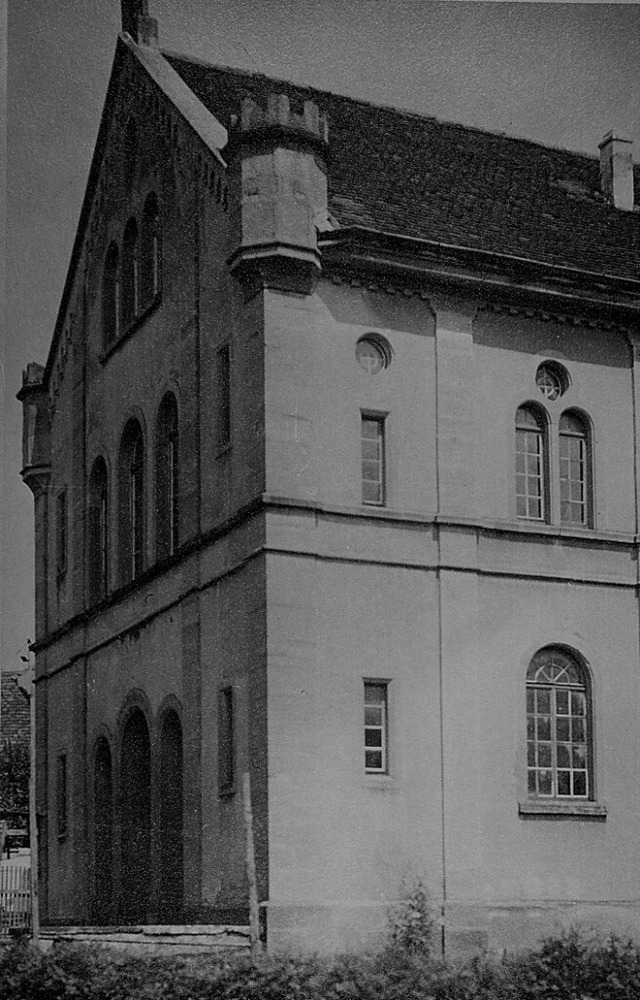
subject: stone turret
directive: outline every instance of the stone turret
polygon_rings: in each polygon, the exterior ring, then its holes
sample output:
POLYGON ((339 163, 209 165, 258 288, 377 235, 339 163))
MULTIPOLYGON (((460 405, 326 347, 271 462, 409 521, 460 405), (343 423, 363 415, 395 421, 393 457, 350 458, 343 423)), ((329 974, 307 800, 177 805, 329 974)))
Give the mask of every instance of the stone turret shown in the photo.
POLYGON ((37 363, 30 363, 23 373, 22 386, 16 397, 23 403, 22 479, 35 495, 47 484, 50 473, 50 413, 48 395, 43 384, 44 368, 37 363))
POLYGON ((249 292, 264 286, 303 293, 311 292, 320 273, 320 259, 317 246, 317 230, 327 226, 328 198, 327 174, 328 130, 326 120, 313 101, 305 101, 300 111, 293 110, 289 98, 283 94, 271 94, 265 110, 248 98, 243 101, 240 118, 233 123, 227 153, 231 170, 236 249, 229 260, 232 271, 249 292))
POLYGON ((51 418, 49 398, 44 381, 44 367, 36 363, 29 363, 23 374, 22 386, 16 397, 23 403, 22 479, 34 495, 35 547, 35 604, 36 640, 46 633, 48 625, 47 576, 47 548, 49 513, 49 486, 51 474, 51 418))

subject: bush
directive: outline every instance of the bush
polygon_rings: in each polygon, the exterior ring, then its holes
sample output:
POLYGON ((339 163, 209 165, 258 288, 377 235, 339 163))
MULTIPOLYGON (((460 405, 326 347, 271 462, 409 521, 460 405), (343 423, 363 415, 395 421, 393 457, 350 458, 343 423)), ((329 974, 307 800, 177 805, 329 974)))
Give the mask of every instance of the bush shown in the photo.
POLYGON ((640 999, 640 950, 635 943, 610 936, 602 940, 573 931, 547 940, 537 950, 496 961, 484 955, 458 966, 435 960, 426 953, 394 944, 378 955, 345 955, 330 959, 265 956, 254 962, 247 957, 202 956, 174 959, 152 956, 143 958, 89 946, 56 945, 46 954, 21 941, 0 952, 0 997, 4 1000, 409 1000, 628 1000, 640 999))
POLYGON ((433 947, 436 924, 428 890, 422 880, 418 880, 412 885, 405 884, 403 898, 390 916, 392 946, 410 955, 420 954, 426 956, 430 955, 433 947))

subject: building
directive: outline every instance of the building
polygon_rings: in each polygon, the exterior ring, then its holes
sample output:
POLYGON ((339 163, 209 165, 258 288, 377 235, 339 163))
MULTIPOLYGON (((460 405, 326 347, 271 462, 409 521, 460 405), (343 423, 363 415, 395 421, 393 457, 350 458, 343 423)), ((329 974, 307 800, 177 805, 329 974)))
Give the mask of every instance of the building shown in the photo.
POLYGON ((28 696, 20 681, 24 679, 24 672, 16 670, 3 670, 0 676, 0 822, 5 821, 8 829, 21 832, 11 836, 11 843, 27 839, 28 815, 28 795, 30 752, 30 710, 28 696))
POLYGON ((560 920, 582 919, 640 933, 640 783, 640 638, 638 505, 640 501, 640 227, 630 143, 612 134, 589 157, 162 53, 143 3, 127 6, 55 334, 46 366, 28 365, 20 394, 24 407, 24 478, 36 497, 37 723, 43 919, 50 923, 209 922, 244 919, 247 903, 241 775, 251 776, 259 896, 269 947, 344 948, 377 939, 405 879, 423 879, 442 913, 446 951, 530 943, 560 920))

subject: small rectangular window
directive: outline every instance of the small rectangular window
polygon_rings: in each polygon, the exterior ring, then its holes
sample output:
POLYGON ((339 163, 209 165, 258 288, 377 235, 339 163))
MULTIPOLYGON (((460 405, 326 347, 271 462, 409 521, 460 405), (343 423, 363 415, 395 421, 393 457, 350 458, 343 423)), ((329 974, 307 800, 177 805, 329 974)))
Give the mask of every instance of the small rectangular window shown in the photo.
POLYGON ((385 418, 381 416, 363 414, 361 420, 362 495, 363 504, 383 506, 385 502, 385 418))
POLYGON ((234 791, 235 781, 234 713, 234 704, 233 689, 230 685, 221 689, 219 693, 218 720, 218 760, 219 794, 229 794, 234 791))
POLYGON ((56 500, 56 565, 58 576, 62 575, 66 571, 67 565, 67 546, 68 542, 67 511, 67 491, 64 489, 58 493, 56 500))
POLYGON ((56 781, 56 813, 57 833, 59 837, 63 837, 67 832, 68 803, 67 798, 67 758, 66 753, 60 753, 57 758, 56 781))
POLYGON ((216 410, 217 440, 218 448, 222 449, 229 445, 231 438, 230 361, 230 347, 228 343, 220 347, 217 353, 216 364, 216 393, 217 403, 216 410))
POLYGON ((384 682, 364 681, 364 734, 365 756, 365 771, 369 773, 388 773, 388 684, 384 682))

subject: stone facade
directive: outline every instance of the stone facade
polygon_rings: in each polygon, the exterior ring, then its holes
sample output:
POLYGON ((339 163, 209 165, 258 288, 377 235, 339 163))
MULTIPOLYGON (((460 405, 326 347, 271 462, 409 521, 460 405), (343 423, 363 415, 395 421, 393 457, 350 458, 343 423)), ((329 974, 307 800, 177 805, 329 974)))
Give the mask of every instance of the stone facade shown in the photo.
MULTIPOLYGON (((640 810, 638 523, 640 448, 637 335, 640 282, 627 276, 627 248, 638 235, 638 215, 597 202, 598 226, 619 229, 621 272, 593 278, 585 265, 526 260, 512 252, 447 248, 372 223, 356 176, 349 201, 337 173, 348 139, 325 118, 322 99, 261 79, 270 96, 261 103, 239 73, 236 93, 213 69, 206 102, 186 68, 121 36, 57 328, 46 368, 30 365, 20 394, 25 408, 24 477, 35 495, 36 541, 38 798, 44 919, 50 923, 150 923, 243 920, 248 906, 241 777, 250 773, 259 895, 269 948, 339 949, 379 940, 405 880, 422 879, 442 915, 445 950, 519 945, 575 917, 640 932, 640 875, 635 846, 640 810), (526 677, 530 662, 540 650, 560 651, 576 662, 573 756, 569 794, 561 783, 560 736, 529 738, 553 748, 553 762, 538 765, 539 790, 528 785, 526 677), (541 421, 526 447, 545 451, 527 487, 517 487, 516 423, 523 408, 541 421), (111 247, 120 254, 114 328, 105 301, 111 247), (167 452, 161 417, 170 397, 178 434, 167 452), (157 241, 143 244, 150 197, 159 207, 157 241), (572 473, 563 450, 571 434, 585 450, 572 473), (366 430, 383 436, 370 472, 363 439, 366 430), (367 691, 383 705, 381 726, 363 712, 367 691), (566 483, 572 476, 583 491, 570 518, 566 483), (136 230, 139 256, 127 272, 127 236, 136 230), (559 382, 556 396, 539 381, 544 365, 559 382), (376 474, 380 495, 363 493, 365 478, 376 474), (91 501, 98 462, 105 490, 91 501), (372 746, 384 748, 365 757, 365 718, 372 746), (148 260, 157 269, 144 301, 148 260), (535 508, 536 475, 544 508, 535 508)), ((360 105, 358 114, 394 114, 360 105)))

